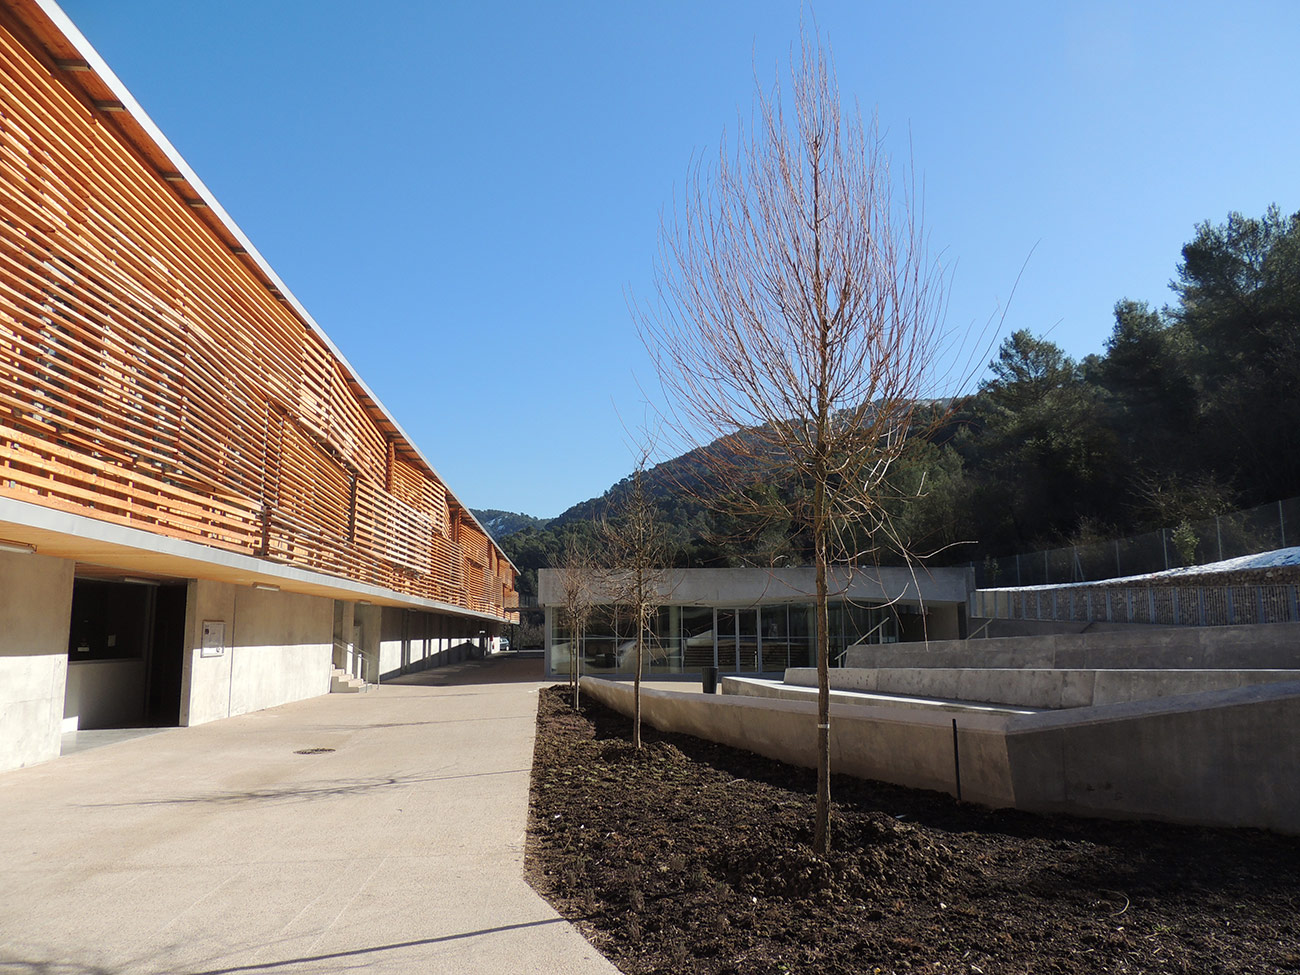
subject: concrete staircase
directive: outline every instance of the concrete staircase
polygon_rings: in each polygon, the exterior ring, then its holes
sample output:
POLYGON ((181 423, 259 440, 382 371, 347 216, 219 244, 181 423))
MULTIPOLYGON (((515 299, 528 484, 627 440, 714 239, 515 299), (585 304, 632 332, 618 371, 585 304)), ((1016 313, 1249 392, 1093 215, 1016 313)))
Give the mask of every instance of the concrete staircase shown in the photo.
POLYGON ((368 684, 337 667, 332 669, 330 689, 330 693, 357 693, 368 689, 368 684))

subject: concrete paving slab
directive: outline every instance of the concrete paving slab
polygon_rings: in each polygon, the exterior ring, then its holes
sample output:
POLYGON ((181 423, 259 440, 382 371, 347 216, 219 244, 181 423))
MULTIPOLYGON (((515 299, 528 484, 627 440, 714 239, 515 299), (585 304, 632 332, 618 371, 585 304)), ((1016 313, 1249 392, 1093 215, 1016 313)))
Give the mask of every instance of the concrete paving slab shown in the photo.
POLYGON ((415 674, 362 694, 330 695, 192 728, 134 737, 0 776, 0 972, 75 975, 387 972, 470 973, 615 973, 615 969, 525 883, 522 874, 529 783, 541 660, 495 659, 415 674), (332 753, 295 754, 306 748, 332 748, 332 753))

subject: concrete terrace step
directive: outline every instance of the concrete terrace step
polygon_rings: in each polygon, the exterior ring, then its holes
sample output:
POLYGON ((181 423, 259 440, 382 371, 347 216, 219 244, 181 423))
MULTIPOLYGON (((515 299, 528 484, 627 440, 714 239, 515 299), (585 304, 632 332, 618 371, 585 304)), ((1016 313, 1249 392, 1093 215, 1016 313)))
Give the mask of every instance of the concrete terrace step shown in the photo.
MULTIPOLYGON (((1015 715, 1039 713, 1043 708, 1003 705, 949 698, 930 697, 869 691, 855 691, 831 689, 831 703, 865 706, 891 707, 999 715, 1015 715)), ((775 680, 734 677, 722 677, 722 693, 790 700, 816 700, 817 688, 790 684, 775 680)))

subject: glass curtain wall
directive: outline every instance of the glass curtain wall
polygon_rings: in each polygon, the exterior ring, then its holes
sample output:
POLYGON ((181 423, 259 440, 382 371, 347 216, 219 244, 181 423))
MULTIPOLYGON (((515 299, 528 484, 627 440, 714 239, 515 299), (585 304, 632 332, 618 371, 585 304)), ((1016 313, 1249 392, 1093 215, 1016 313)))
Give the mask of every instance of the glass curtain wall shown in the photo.
MULTIPOLYGON (((722 673, 779 673, 790 667, 815 666, 815 605, 798 603, 746 608, 669 605, 656 610, 644 657, 646 674, 700 673, 704 666, 718 666, 722 673)), ((636 623, 624 608, 611 606, 595 607, 579 644, 584 674, 630 674, 635 668, 636 623)), ((898 641, 898 619, 893 608, 839 600, 828 605, 828 639, 832 667, 841 664, 844 651, 855 643, 890 643, 898 641)), ((561 609, 551 613, 551 673, 567 675, 572 638, 561 609)))
POLYGON ((711 666, 715 665, 714 626, 714 611, 712 607, 682 606, 680 610, 680 638, 682 645, 683 669, 688 672, 700 672, 704 666, 711 666))

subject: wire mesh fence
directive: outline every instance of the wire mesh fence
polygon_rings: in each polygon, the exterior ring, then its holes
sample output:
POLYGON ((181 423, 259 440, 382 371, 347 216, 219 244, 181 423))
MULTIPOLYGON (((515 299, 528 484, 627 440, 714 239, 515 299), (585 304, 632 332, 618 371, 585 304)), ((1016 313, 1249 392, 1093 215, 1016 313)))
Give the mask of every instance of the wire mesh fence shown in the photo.
POLYGON ((1300 544, 1300 498, 1292 498, 1126 538, 972 562, 978 588, 1036 586, 1097 581, 1210 563, 1300 544))

